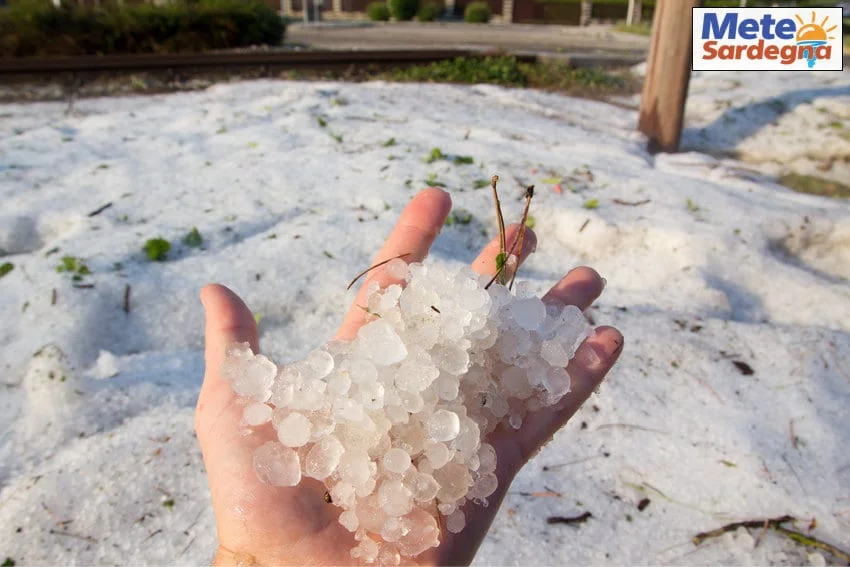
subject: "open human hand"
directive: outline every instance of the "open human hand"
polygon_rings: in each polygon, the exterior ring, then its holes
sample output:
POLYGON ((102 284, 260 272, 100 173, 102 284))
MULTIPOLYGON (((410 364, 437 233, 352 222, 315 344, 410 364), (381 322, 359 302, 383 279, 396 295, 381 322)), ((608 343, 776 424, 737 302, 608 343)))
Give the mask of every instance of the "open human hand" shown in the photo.
MULTIPOLYGON (((275 487, 262 482, 252 467, 254 449, 277 436, 270 423, 245 435, 241 423, 243 409, 229 383, 218 375, 228 344, 247 341, 256 354, 259 350, 257 326, 250 310, 235 293, 223 286, 212 284, 200 290, 205 313, 205 374, 195 414, 195 427, 206 467, 217 528, 218 546, 215 557, 216 565, 339 565, 353 563, 349 553, 354 544, 353 535, 336 521, 341 509, 326 502, 324 484, 306 477, 295 487, 275 487)), ((571 391, 557 405, 529 414, 518 431, 499 428, 487 437, 497 452, 498 489, 489 499, 491 506, 466 505, 466 527, 459 535, 443 530, 440 545, 416 557, 419 564, 469 564, 486 533, 512 480, 524 464, 570 419, 612 368, 625 342, 620 332, 610 327, 600 327, 580 347, 567 369, 571 379, 571 391)), ((376 263, 403 254, 408 263, 423 261, 452 207, 449 195, 440 189, 425 189, 408 204, 376 259, 376 263)), ((591 268, 579 267, 569 272, 544 295, 544 301, 586 309, 603 292, 603 279, 591 268)), ((381 276, 376 270, 366 280, 338 332, 337 338, 351 340, 365 321, 365 313, 358 308, 370 280, 381 276)), ((495 275, 499 241, 494 238, 471 265, 479 274, 495 275)), ((521 263, 534 249, 537 243, 532 231, 527 231, 519 258, 521 263)), ((519 231, 516 225, 508 228, 508 250, 519 231)))

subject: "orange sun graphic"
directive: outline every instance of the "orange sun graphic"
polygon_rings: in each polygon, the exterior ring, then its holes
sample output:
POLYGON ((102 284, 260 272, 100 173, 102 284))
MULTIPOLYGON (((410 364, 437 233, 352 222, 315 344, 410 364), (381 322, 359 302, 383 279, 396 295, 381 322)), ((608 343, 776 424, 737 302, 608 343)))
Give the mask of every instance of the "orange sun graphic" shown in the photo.
POLYGON ((827 24, 829 18, 826 16, 820 24, 816 24, 816 14, 812 10, 812 16, 811 23, 805 23, 799 15, 794 15, 802 26, 797 30, 796 37, 796 42, 811 41, 825 41, 828 39, 834 39, 834 36, 829 36, 828 33, 836 29, 838 25, 834 25, 826 30, 824 26, 827 24))

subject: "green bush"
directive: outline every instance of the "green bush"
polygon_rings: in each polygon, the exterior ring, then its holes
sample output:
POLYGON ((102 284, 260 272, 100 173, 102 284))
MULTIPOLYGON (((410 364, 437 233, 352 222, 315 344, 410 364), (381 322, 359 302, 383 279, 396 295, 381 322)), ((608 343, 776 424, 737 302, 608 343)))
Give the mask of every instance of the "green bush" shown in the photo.
POLYGON ((263 4, 236 0, 204 0, 194 3, 175 3, 159 6, 148 4, 125 5, 109 4, 100 8, 64 2, 57 8, 48 0, 23 0, 0 12, 0 57, 17 56, 92 55, 120 53, 160 53, 189 52, 263 44, 281 44, 285 29, 283 21, 274 10, 263 4))
POLYGON ((373 21, 388 21, 391 15, 390 10, 386 3, 382 1, 373 2, 368 5, 366 11, 369 19, 373 21))
POLYGON ((407 21, 412 19, 417 13, 419 9, 419 0, 389 0, 390 4, 390 10, 393 17, 398 21, 407 21))
POLYGON ((464 13, 464 18, 467 23, 487 23, 490 18, 490 9, 487 3, 483 2, 476 2, 478 1, 469 3, 467 6, 464 13))
POLYGON ((420 7, 417 15, 417 19, 423 22, 434 21, 438 19, 442 12, 442 8, 438 5, 431 2, 427 2, 420 7))

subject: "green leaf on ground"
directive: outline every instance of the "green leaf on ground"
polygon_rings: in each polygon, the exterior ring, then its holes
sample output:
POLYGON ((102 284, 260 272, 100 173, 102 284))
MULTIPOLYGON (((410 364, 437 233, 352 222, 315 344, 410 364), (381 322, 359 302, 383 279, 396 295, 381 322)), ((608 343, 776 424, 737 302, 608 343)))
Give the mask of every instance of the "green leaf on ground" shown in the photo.
POLYGON ((161 262, 166 260, 168 251, 170 250, 171 246, 169 241, 160 237, 147 240, 143 248, 146 255, 149 260, 154 261, 161 262))
POLYGON ((203 237, 195 226, 183 237, 183 243, 188 246, 193 248, 200 247, 203 242, 203 237))
POLYGON ((446 158, 446 155, 442 152, 440 148, 435 147, 431 150, 430 154, 426 157, 425 162, 429 164, 439 160, 442 160, 446 158))

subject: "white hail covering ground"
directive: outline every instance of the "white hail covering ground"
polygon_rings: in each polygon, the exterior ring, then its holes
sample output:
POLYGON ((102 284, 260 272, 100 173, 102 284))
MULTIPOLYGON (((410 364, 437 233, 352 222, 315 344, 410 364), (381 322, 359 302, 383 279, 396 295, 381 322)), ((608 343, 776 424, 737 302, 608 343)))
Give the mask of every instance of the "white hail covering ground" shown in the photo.
POLYGON ((826 155, 850 156, 850 143, 837 134, 850 126, 850 74, 720 74, 695 75, 685 141, 693 150, 740 150, 752 165, 697 153, 651 156, 645 152, 632 109, 535 92, 489 87, 273 82, 236 83, 193 94, 78 101, 69 115, 63 103, 0 106, 0 246, 15 268, 0 280, 0 556, 24 564, 203 564, 215 549, 214 523, 191 416, 202 375, 202 314, 197 292, 205 282, 220 281, 240 293, 259 317, 262 348, 278 361, 300 358, 330 337, 352 297, 344 285, 369 262, 410 196, 428 184, 443 183, 472 220, 445 227, 429 261, 467 264, 496 229, 490 193, 473 182, 499 173, 507 218, 517 219, 522 207, 520 183, 538 184, 532 209, 540 246, 521 272, 541 292, 576 264, 592 264, 608 279, 608 288, 591 315, 599 323, 617 325, 626 336, 626 350, 608 382, 518 477, 477 559, 477 564, 820 563, 824 558, 773 534, 730 533, 695 548, 691 536, 736 520, 794 515, 802 531, 816 518, 813 535, 845 549, 850 547, 850 283, 850 203, 790 192, 756 172, 815 165, 826 155), (174 243, 167 262, 151 263, 141 251, 144 241, 158 235, 174 243), (64 255, 82 258, 92 272, 79 282, 55 269, 64 255), (473 166, 422 159, 436 146, 451 157, 473 156, 473 166), (580 526, 547 525, 548 516, 577 516, 586 510, 593 516, 580 526), (193 226, 204 236, 202 248, 189 248, 180 241, 193 226), (126 285, 131 285, 129 314, 122 310, 126 285))

